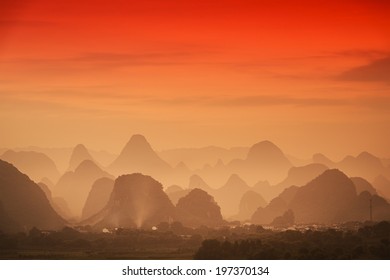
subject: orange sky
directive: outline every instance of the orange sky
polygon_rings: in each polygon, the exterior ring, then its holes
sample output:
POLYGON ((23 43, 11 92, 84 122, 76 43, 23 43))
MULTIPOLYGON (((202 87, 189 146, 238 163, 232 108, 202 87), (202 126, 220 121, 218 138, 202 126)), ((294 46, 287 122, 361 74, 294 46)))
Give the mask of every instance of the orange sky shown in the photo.
POLYGON ((50 147, 67 146, 83 143, 89 147, 118 152, 133 133, 143 133, 157 149, 188 146, 220 145, 225 147, 247 145, 266 139, 273 141, 286 152, 306 158, 317 151, 335 157, 367 150, 380 156, 390 156, 390 2, 385 0, 328 1, 226 0, 205 1, 157 0, 66 1, 32 0, 1 0, 0 8, 0 147, 9 147, 33 145, 50 147))

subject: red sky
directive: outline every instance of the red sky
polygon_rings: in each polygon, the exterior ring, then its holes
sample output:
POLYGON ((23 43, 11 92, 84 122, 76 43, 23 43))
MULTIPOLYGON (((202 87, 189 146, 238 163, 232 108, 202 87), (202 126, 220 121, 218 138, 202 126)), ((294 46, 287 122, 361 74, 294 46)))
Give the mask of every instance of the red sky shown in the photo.
POLYGON ((251 144, 266 139, 273 141, 287 152, 306 158, 316 151, 335 157, 366 150, 378 155, 389 156, 390 129, 390 2, 385 0, 307 1, 252 1, 248 0, 192 1, 169 0, 121 1, 92 1, 2 0, 0 4, 0 132, 0 147, 29 146, 72 146, 81 142, 89 147, 117 152, 133 133, 143 133, 157 149, 187 146, 219 145, 226 147, 251 144))

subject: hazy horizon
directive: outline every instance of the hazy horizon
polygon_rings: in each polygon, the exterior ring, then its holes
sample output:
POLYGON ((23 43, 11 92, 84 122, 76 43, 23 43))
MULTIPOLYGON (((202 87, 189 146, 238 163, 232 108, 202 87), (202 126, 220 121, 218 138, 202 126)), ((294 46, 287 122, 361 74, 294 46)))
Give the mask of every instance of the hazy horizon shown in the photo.
MULTIPOLYGON (((297 159, 298 160, 311 160, 313 155, 319 153, 324 155, 328 158, 333 161, 340 161, 347 156, 357 156, 363 152, 367 152, 379 158, 386 159, 390 158, 390 154, 381 154, 362 149, 361 150, 357 149, 356 151, 352 150, 350 152, 344 151, 340 151, 340 153, 329 152, 327 153, 320 150, 313 150, 313 152, 309 152, 301 154, 297 154, 289 151, 285 149, 277 143, 268 139, 260 139, 248 145, 225 146, 213 144, 208 145, 192 146, 187 146, 183 145, 168 147, 157 148, 152 139, 146 137, 152 145, 154 150, 159 153, 175 150, 199 149, 212 148, 220 148, 228 150, 237 148, 241 148, 248 149, 255 144, 262 141, 269 141, 275 144, 284 151, 286 155, 297 159)), ((0 150, 23 150, 27 151, 35 149, 43 149, 54 150, 59 149, 73 150, 76 145, 81 144, 87 147, 89 151, 100 152, 104 152, 108 153, 113 156, 119 155, 125 145, 129 141, 130 137, 128 137, 127 141, 123 142, 123 144, 110 149, 106 147, 102 147, 98 146, 94 147, 93 143, 88 144, 80 142, 73 145, 56 146, 52 146, 30 145, 22 146, 6 147, 0 146, 0 150)))
POLYGON ((262 140, 270 140, 289 154, 302 158, 310 158, 313 153, 320 152, 337 161, 347 154, 356 155, 364 150, 382 157, 390 157, 388 146, 390 139, 390 23, 390 5, 385 1, 362 1, 358 0, 338 1, 269 1, 169 1, 68 1, 60 4, 44 0, 0 2, 0 129, 2 133, 0 147, 11 148, 32 145, 42 147, 72 147, 81 142, 91 149, 118 153, 133 133, 144 134, 157 151, 180 147, 200 147, 212 145, 228 148, 238 146, 248 147, 262 140))

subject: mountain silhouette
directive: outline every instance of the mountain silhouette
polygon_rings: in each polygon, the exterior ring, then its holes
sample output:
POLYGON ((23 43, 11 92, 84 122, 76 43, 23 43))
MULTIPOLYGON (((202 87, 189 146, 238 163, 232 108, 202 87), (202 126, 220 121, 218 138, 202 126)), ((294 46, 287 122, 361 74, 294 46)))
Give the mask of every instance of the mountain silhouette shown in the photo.
POLYGON ((56 212, 57 213, 63 218, 68 221, 72 221, 73 217, 66 202, 63 198, 57 197, 52 197, 52 193, 49 188, 45 183, 41 182, 40 181, 37 185, 39 186, 44 193, 50 204, 56 212))
POLYGON ((167 173, 166 177, 167 179, 167 183, 173 183, 179 185, 185 185, 188 181, 190 177, 193 173, 187 166, 184 162, 179 162, 171 171, 167 173))
MULTIPOLYGON (((372 212, 375 213, 373 220, 390 219, 390 204, 383 198, 375 194, 371 194, 364 189, 358 196, 357 194, 356 187, 353 180, 347 177, 344 173, 337 169, 326 170, 326 171, 302 187, 291 187, 287 189, 277 197, 272 200, 265 208, 259 207, 253 215, 252 220, 254 223, 265 224, 271 223, 276 217, 281 216, 288 210, 292 210, 296 223, 301 224, 310 224, 314 223, 329 224, 351 221, 367 221, 370 217, 369 212, 371 199, 372 205, 372 212)), ((360 185, 363 182, 359 179, 357 179, 360 185)))
POLYGON ((119 176, 115 181, 114 187, 108 203, 99 213, 83 222, 87 224, 92 224, 99 228, 106 227, 119 227, 142 228, 150 228, 162 222, 168 222, 174 219, 175 215, 175 208, 164 191, 161 184, 151 177, 138 173, 119 176))
POLYGON ((88 160, 84 160, 74 171, 68 171, 60 178, 53 191, 54 195, 64 198, 68 205, 74 216, 81 217, 83 208, 85 204, 88 195, 91 189, 93 183, 98 179, 103 177, 112 178, 113 180, 113 176, 104 171, 92 161, 88 160))
POLYGON ((328 169, 325 165, 319 164, 313 163, 315 164, 310 164, 303 166, 296 167, 292 167, 289 169, 287 177, 281 182, 276 185, 266 187, 260 190, 260 192, 264 197, 265 199, 269 201, 273 198, 280 194, 286 188, 294 185, 301 186, 307 183, 321 174, 328 169))
POLYGON ((174 166, 180 162, 184 162, 191 170, 200 169, 206 164, 212 165, 220 159, 224 162, 228 162, 234 159, 240 158, 243 159, 248 152, 248 148, 244 147, 236 147, 228 149, 223 148, 214 146, 206 146, 208 147, 196 148, 181 148, 166 150, 159 153, 160 156, 171 165, 174 166))
POLYGON ((118 175, 140 172, 139 173, 150 175, 157 178, 167 180, 165 179, 171 175, 172 169, 167 162, 161 159, 153 149, 144 136, 136 134, 132 136, 119 155, 109 167, 108 169, 115 174, 118 175))
POLYGON ((312 158, 314 164, 315 163, 322 164, 330 168, 334 168, 335 162, 334 162, 324 155, 320 153, 315 153, 312 158))
POLYGON ((277 217, 283 215, 283 213, 287 211, 288 209, 288 205, 286 201, 279 196, 270 201, 270 203, 265 207, 260 207, 254 212, 252 216, 251 221, 256 224, 269 224, 277 217))
POLYGON ((373 195, 377 194, 376 190, 368 181, 363 178, 359 177, 353 177, 349 178, 351 179, 355 186, 358 195, 364 191, 368 191, 371 195, 373 195))
POLYGON ((183 223, 185 226, 194 227, 198 227, 203 225, 213 227, 218 226, 223 224, 223 221, 221 213, 220 208, 212 196, 211 196, 206 192, 200 189, 192 189, 186 196, 181 198, 178 202, 176 208, 179 221, 183 223))
POLYGON ((216 190, 210 187, 199 175, 195 174, 189 178, 188 190, 189 189, 194 189, 196 188, 201 189, 210 194, 213 195, 216 190))
POLYGON ((104 178, 97 179, 93 184, 89 193, 85 204, 83 208, 82 215, 82 221, 96 214, 104 208, 109 200, 111 194, 114 186, 114 180, 106 177, 102 177, 104 178))
POLYGON ((373 185, 380 195, 390 201, 390 180, 384 176, 382 175, 378 175, 373 181, 373 185))
POLYGON ((58 180, 60 174, 54 162, 47 156, 45 154, 31 151, 22 151, 16 152, 12 150, 8 150, 0 156, 0 160, 1 159, 10 163, 14 165, 19 170, 23 173, 28 175, 30 178, 36 182, 40 182, 42 178, 46 177, 53 181, 58 180))
POLYGON ((180 198, 181 198, 187 195, 191 190, 192 189, 183 189, 182 187, 175 185, 171 185, 173 186, 168 187, 165 191, 173 204, 174 205, 176 205, 180 198))
POLYGON ((246 159, 242 160, 238 159, 231 161, 228 166, 232 172, 240 175, 245 180, 252 184, 256 183, 260 180, 266 180, 270 182, 277 182, 282 180, 286 176, 288 171, 293 166, 288 159, 276 145, 269 141, 262 141, 252 146, 249 150, 246 159))
POLYGON ((22 173, 10 163, 0 160, 0 190, 1 214, 3 222, 5 218, 6 228, 9 228, 9 224, 11 221, 11 229, 13 223, 15 223, 24 230, 28 230, 33 227, 37 227, 43 229, 58 229, 64 226, 66 223, 52 208, 45 194, 37 184, 32 181, 29 177, 22 173))
POLYGON ((85 146, 81 144, 78 144, 73 150, 70 158, 68 170, 70 171, 74 171, 83 161, 88 160, 95 162, 94 160, 85 146))
POLYGON ((293 225, 295 221, 295 217, 293 211, 290 209, 289 209, 280 216, 276 217, 272 222, 271 225, 272 225, 276 227, 288 227, 293 225))
POLYGON ((252 190, 245 192, 243 196, 241 198, 239 205, 239 211, 237 215, 233 217, 233 219, 243 221, 249 220, 257 209, 257 208, 262 207, 266 207, 267 203, 264 199, 259 193, 252 190))
POLYGON ((338 168, 350 176, 357 177, 362 177, 370 181, 372 181, 378 176, 384 173, 385 169, 383 165, 381 160, 377 157, 367 152, 361 152, 357 157, 349 156, 345 157, 341 162, 337 163, 337 168, 338 168))
POLYGON ((347 207, 356 197, 356 191, 355 186, 351 180, 343 173, 336 169, 327 170, 319 176, 298 190, 295 196, 288 207, 293 210, 295 217, 296 223, 312 223, 318 222, 328 224, 336 222, 344 222, 347 207))
POLYGON ((244 180, 243 180, 236 174, 232 174, 229 178, 227 182, 220 188, 214 191, 214 197, 218 204, 220 205, 222 214, 226 219, 238 213, 240 200, 243 195, 251 189, 244 180))
POLYGON ((376 201, 373 204, 373 212, 377 213, 377 218, 389 217, 390 213, 390 205, 382 198, 376 195, 371 195, 368 191, 364 190, 358 195, 354 182, 358 181, 360 185, 362 180, 352 180, 339 170, 336 169, 327 170, 302 187, 290 187, 269 203, 265 208, 259 207, 251 218, 254 223, 265 224, 271 223, 276 217, 281 216, 288 210, 292 210, 296 223, 318 223, 329 224, 350 221, 363 221, 368 220, 369 206, 369 201, 371 198, 376 201))
POLYGON ((351 207, 348 209, 349 219, 352 220, 370 221, 372 217, 372 221, 377 221, 390 220, 390 204, 383 198, 375 194, 371 194, 367 191, 362 191, 358 196, 356 200, 349 206, 351 207), (371 207, 372 211, 369 211, 371 207))

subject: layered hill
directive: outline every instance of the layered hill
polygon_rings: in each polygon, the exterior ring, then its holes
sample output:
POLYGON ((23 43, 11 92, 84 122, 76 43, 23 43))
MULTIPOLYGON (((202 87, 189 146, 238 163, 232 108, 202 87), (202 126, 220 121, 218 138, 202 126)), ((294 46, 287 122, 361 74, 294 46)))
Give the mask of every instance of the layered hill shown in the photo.
MULTIPOLYGON (((378 213, 373 219, 385 218, 390 219, 390 205, 382 198, 376 195, 372 195, 368 191, 364 190, 358 195, 354 181, 349 178, 343 173, 336 169, 326 171, 302 187, 292 187, 287 189, 274 199, 265 207, 258 208, 252 217, 253 222, 261 224, 269 224, 276 218, 283 215, 286 211, 291 210, 295 219, 296 223, 304 224, 309 223, 318 223, 329 224, 350 221, 363 221, 368 220, 369 207, 370 199, 377 202, 372 204, 373 211, 378 213)), ((360 191, 361 186, 357 187, 360 191)))
POLYGON ((171 185, 173 186, 168 187, 165 191, 173 204, 176 205, 180 198, 181 198, 187 195, 191 190, 192 189, 183 189, 182 187, 175 185, 171 185))
POLYGON ((175 208, 164 191, 161 184, 152 177, 137 173, 119 176, 115 181, 114 187, 108 203, 99 213, 84 221, 85 224, 90 224, 100 228, 107 227, 148 228, 157 225, 162 222, 169 222, 175 219, 175 208))
POLYGON ((334 162, 329 159, 321 154, 315 154, 313 157, 313 162, 320 163, 324 164, 330 168, 335 168, 339 169, 346 174, 351 177, 361 177, 371 182, 375 181, 375 178, 381 175, 388 176, 388 170, 386 170, 386 166, 384 165, 384 161, 377 157, 367 152, 363 152, 356 156, 347 155, 345 158, 338 162, 334 162))
POLYGON ((224 222, 221 213, 220 208, 215 201, 213 197, 206 192, 200 189, 193 189, 185 196, 180 199, 179 200, 176 207, 177 215, 177 219, 181 222, 186 226, 193 227, 198 227, 203 225, 213 227, 222 225, 224 222))
POLYGON ((229 218, 237 214, 239 210, 239 206, 240 200, 246 192, 250 191, 251 189, 245 181, 240 178, 237 174, 232 174, 229 178, 225 184, 221 187, 213 192, 214 197, 221 209, 222 214, 225 218, 229 218))
POLYGON ((8 150, 0 156, 0 160, 1 159, 10 163, 14 165, 19 170, 23 173, 28 175, 30 178, 36 182, 40 182, 42 178, 48 177, 52 181, 58 180, 60 174, 54 162, 49 157, 42 153, 31 151, 18 151, 8 150))
POLYGON ((88 160, 89 160, 96 163, 91 155, 85 146, 81 144, 78 144, 73 150, 70 158, 68 170, 70 171, 74 171, 83 161, 88 160))
POLYGON ((5 227, 6 230, 15 230, 18 228, 24 230, 28 230, 33 227, 37 227, 43 229, 59 229, 67 223, 54 211, 45 194, 37 184, 32 181, 29 177, 22 173, 10 163, 0 160, 0 202, 1 206, 0 213, 1 228, 5 227))
POLYGON ((104 178, 97 179, 93 184, 89 193, 85 204, 83 208, 82 215, 82 221, 96 214, 104 208, 109 200, 111 194, 114 186, 114 180, 106 177, 102 177, 104 178))
POLYGON ((278 146, 269 141, 262 141, 252 146, 247 155, 246 159, 242 160, 235 160, 229 163, 228 167, 235 171, 234 173, 238 174, 245 180, 251 184, 253 184, 260 180, 267 180, 271 182, 277 182, 282 180, 286 176, 288 171, 293 166, 278 146))
POLYGON ((73 214, 78 217, 81 217, 82 211, 89 193, 91 189, 92 185, 97 179, 105 177, 113 179, 113 176, 103 170, 93 162, 89 160, 85 160, 73 171, 68 171, 60 178, 53 191, 54 196, 58 196, 64 198, 73 214))
POLYGON ((269 201, 274 198, 281 193, 285 189, 293 185, 297 186, 301 186, 307 183, 315 178, 321 174, 328 169, 326 165, 320 164, 315 163, 313 164, 309 164, 304 166, 292 167, 289 170, 287 176, 284 180, 279 183, 275 185, 266 185, 261 188, 258 188, 259 193, 261 193, 267 201, 269 201))
POLYGON ((267 204, 265 200, 258 192, 251 190, 249 190, 243 194, 239 203, 239 211, 237 215, 233 217, 233 219, 243 221, 250 220, 250 219, 256 210, 260 207, 265 207, 267 204))
POLYGON ((157 153, 153 150, 151 146, 147 141, 144 136, 140 135, 133 135, 129 141, 125 146, 118 157, 114 161, 108 168, 112 173, 118 175, 134 173, 138 172, 145 174, 150 175, 157 178, 163 177, 164 178, 170 175, 172 171, 171 166, 159 157, 157 153))

